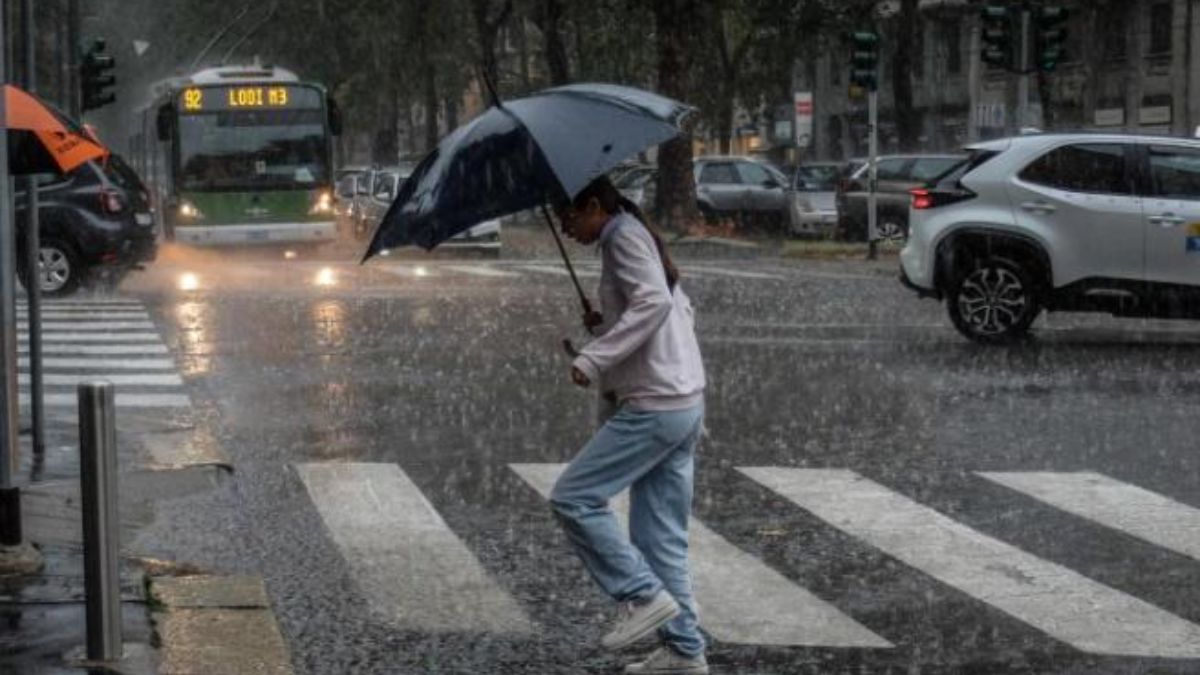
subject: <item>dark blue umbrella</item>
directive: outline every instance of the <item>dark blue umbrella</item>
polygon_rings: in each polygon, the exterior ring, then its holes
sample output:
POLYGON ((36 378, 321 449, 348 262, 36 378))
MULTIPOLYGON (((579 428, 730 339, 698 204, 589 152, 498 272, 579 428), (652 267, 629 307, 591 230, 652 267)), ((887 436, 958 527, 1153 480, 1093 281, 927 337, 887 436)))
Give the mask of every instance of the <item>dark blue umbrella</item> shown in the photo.
POLYGON ((376 231, 364 260, 384 250, 412 244, 428 250, 483 221, 572 198, 589 183, 624 160, 649 147, 671 139, 681 133, 680 123, 694 109, 681 103, 640 89, 606 84, 577 84, 545 90, 522 99, 496 104, 485 113, 447 136, 419 165, 404 184, 376 231))

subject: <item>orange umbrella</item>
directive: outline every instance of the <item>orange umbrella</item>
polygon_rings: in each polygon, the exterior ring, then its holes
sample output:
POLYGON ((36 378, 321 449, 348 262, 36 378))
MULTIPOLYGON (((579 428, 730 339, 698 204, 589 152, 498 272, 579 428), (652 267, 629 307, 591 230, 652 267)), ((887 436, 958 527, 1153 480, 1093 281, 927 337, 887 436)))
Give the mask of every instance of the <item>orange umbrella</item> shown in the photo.
POLYGON ((5 85, 6 121, 9 135, 10 155, 10 168, 15 175, 50 171, 67 173, 89 160, 106 157, 111 152, 96 140, 86 135, 83 129, 55 111, 47 104, 30 94, 12 85, 5 85))

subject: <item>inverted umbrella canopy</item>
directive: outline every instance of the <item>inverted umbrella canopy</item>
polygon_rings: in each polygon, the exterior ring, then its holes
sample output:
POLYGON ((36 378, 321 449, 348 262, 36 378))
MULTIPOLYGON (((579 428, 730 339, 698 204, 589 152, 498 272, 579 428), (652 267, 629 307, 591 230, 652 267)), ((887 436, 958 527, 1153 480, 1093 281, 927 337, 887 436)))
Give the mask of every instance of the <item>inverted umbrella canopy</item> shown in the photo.
POLYGON ((363 260, 385 249, 414 244, 429 250, 479 222, 573 197, 590 182, 634 154, 679 135, 682 119, 694 109, 676 101, 632 87, 602 84, 577 84, 542 91, 526 98, 498 104, 445 138, 419 165, 404 184, 376 232, 363 260))
POLYGON ((73 122, 36 97, 12 85, 5 85, 5 108, 9 153, 10 173, 17 175, 36 173, 67 173, 89 160, 102 158, 110 154, 109 150, 73 122))

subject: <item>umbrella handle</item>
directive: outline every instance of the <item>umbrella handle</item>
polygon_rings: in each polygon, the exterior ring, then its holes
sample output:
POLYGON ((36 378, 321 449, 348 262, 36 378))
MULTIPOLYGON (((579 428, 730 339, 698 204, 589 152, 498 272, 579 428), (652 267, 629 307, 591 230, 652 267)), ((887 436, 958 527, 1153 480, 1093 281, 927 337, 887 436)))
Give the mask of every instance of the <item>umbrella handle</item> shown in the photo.
POLYGON ((584 323, 593 325, 586 325, 588 332, 592 334, 595 326, 601 322, 593 320, 601 318, 600 314, 595 311, 582 288, 565 248, 547 209, 543 203, 541 209, 548 227, 552 234, 568 271, 581 303, 585 316, 589 320, 584 323))

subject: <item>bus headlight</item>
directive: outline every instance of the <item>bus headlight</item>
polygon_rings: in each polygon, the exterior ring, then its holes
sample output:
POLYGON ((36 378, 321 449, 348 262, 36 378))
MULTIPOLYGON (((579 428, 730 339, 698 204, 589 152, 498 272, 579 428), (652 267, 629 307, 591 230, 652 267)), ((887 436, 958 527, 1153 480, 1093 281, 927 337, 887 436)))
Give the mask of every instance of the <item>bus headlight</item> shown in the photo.
POLYGON ((204 214, 193 204, 190 201, 182 200, 179 205, 178 210, 179 215, 183 218, 192 220, 204 218, 204 214))
POLYGON ((327 191, 321 191, 317 196, 313 204, 310 209, 310 215, 325 214, 331 214, 333 211, 333 201, 331 193, 327 191))

